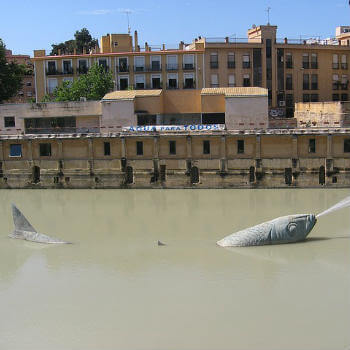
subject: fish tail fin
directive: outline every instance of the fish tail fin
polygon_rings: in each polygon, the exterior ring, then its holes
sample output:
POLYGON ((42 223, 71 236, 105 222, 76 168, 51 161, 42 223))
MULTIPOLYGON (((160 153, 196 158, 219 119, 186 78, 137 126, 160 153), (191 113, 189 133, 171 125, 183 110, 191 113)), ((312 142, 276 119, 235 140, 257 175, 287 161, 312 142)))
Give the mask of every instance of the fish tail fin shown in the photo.
POLYGON ((29 222, 17 207, 13 204, 12 205, 12 212, 15 229, 16 230, 22 231, 37 232, 35 229, 29 222))

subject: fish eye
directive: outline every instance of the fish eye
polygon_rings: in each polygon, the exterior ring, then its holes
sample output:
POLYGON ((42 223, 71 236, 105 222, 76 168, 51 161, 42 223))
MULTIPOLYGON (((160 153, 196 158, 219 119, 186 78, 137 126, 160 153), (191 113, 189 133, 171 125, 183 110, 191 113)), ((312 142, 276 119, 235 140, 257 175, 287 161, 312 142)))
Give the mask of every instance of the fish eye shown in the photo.
POLYGON ((292 222, 293 223, 289 223, 287 227, 287 229, 290 235, 292 236, 296 233, 297 225, 296 223, 292 222))

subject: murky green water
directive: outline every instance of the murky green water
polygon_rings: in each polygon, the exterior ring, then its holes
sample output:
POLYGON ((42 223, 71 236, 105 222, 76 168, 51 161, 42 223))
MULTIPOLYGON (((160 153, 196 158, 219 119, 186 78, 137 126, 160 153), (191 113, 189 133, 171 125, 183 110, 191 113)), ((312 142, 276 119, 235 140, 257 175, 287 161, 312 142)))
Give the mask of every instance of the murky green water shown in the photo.
POLYGON ((57 190, 0 190, 0 349, 20 350, 65 349, 79 350, 100 349, 280 349, 350 349, 350 210, 346 209, 321 218, 306 242, 289 245, 226 249, 216 246, 215 242, 232 232, 282 215, 307 212, 318 213, 350 194, 348 190, 57 190), (17 204, 38 231, 72 242, 73 245, 48 246, 7 238, 7 234, 13 229, 10 206, 12 202, 17 204), (157 247, 157 239, 167 243, 165 247, 157 247))

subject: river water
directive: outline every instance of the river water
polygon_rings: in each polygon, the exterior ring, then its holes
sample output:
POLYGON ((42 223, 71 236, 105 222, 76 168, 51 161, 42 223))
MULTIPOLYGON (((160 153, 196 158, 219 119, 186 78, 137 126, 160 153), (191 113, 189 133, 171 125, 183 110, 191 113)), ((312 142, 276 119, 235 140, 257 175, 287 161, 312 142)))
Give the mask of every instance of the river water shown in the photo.
POLYGON ((350 210, 346 209, 321 217, 306 242, 285 245, 241 248, 222 248, 215 245, 216 241, 233 232, 283 215, 301 213, 319 213, 349 195, 349 190, 294 189, 290 190, 0 190, 0 350, 21 350, 160 349, 188 350, 193 349, 279 349, 350 349, 350 210), (10 203, 15 203, 38 231, 75 243, 71 245, 45 245, 7 238, 13 227, 10 203), (157 246, 158 239, 167 244, 162 247, 157 246))

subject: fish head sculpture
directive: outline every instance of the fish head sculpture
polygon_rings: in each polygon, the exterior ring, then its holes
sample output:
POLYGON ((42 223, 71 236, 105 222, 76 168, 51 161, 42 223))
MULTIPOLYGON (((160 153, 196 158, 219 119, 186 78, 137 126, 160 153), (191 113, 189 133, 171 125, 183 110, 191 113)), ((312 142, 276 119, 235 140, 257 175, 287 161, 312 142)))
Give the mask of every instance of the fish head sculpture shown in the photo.
POLYGON ((274 225, 272 226, 270 234, 272 244, 296 242, 304 240, 316 224, 317 220, 314 214, 297 214, 281 217, 273 220, 274 225))
POLYGON ((218 245, 223 247, 242 246, 251 246, 290 243, 301 241, 305 239, 316 223, 317 220, 314 214, 297 214, 277 218, 257 225, 237 232, 230 235, 217 242, 218 245))

